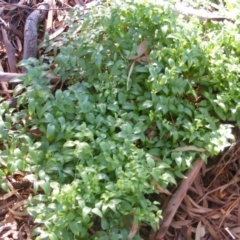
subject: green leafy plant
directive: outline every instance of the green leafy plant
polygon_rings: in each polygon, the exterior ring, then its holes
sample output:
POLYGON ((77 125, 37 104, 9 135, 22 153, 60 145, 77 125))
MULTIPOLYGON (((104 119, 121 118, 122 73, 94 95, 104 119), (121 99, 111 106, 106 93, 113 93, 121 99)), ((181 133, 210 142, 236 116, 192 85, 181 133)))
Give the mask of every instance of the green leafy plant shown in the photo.
MULTIPOLYGON (((68 14, 69 30, 55 41, 55 45, 47 39, 40 47, 51 46, 46 52, 53 48, 54 56, 48 57, 44 55, 38 60, 29 60, 23 63, 29 71, 15 91, 26 90, 18 98, 18 103, 25 107, 15 113, 5 105, 1 105, 1 112, 6 114, 0 118, 0 132, 4 149, 0 153, 6 165, 0 172, 1 176, 19 170, 30 172, 29 178, 34 181, 34 190, 42 189, 42 195, 31 196, 28 210, 41 225, 36 231, 39 239, 128 239, 130 230, 134 226, 140 227, 142 223, 149 224, 155 231, 161 215, 161 205, 150 196, 158 192, 157 184, 163 188, 176 183, 177 178, 182 178, 185 170, 191 168, 193 162, 199 156, 205 160, 225 148, 233 138, 230 123, 240 125, 240 121, 237 117, 240 113, 239 53, 238 26, 231 22, 217 23, 201 23, 194 18, 187 21, 174 14, 169 5, 154 5, 147 1, 126 1, 118 3, 113 2, 110 6, 94 9, 83 16, 77 8, 68 14), (52 90, 48 84, 46 71, 51 68, 54 74, 60 77, 65 87, 52 90), (129 57, 138 55, 138 46, 145 41, 147 49, 143 63, 129 57), (40 136, 33 135, 34 130, 40 132, 40 136)), ((138 232, 132 239, 142 239, 138 232)), ((7 189, 3 183, 2 188, 7 189)))

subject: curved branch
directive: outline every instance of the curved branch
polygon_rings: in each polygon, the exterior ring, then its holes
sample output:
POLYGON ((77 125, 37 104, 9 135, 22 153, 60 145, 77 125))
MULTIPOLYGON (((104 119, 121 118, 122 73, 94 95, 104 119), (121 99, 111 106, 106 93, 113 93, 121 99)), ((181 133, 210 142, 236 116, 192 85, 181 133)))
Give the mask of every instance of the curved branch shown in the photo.
MULTIPOLYGON (((49 4, 45 3, 39 5, 39 7, 30 14, 27 19, 25 24, 24 31, 24 46, 23 59, 27 59, 31 57, 37 58, 37 35, 38 37, 37 30, 37 25, 43 21, 45 18, 47 13, 46 9, 47 11, 49 8, 49 4)), ((26 71, 25 67, 23 67, 22 70, 24 72, 26 71)))

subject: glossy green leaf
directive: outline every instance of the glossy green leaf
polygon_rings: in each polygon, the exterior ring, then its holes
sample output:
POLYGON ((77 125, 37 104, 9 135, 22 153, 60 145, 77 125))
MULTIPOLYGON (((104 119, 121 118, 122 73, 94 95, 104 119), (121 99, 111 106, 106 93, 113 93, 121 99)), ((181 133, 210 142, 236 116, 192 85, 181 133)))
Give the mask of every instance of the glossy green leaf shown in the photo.
POLYGON ((95 214, 102 218, 102 212, 97 208, 93 208, 91 211, 95 214))
POLYGON ((52 141, 54 139, 55 135, 55 129, 56 131, 55 125, 54 125, 50 123, 47 125, 47 135, 46 136, 49 141, 52 141))

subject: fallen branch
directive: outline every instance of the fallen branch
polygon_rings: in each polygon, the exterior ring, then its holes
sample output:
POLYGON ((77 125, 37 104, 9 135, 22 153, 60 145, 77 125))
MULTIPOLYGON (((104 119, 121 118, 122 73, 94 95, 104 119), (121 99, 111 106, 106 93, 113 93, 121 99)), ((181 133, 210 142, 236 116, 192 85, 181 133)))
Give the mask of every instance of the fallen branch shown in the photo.
POLYGON ((176 212, 187 192, 189 188, 192 184, 204 163, 203 160, 199 159, 193 165, 193 169, 187 174, 186 179, 184 179, 179 187, 170 200, 166 208, 163 212, 163 216, 162 220, 159 224, 159 229, 156 236, 155 240, 162 240, 164 237, 166 232, 169 227, 176 212))

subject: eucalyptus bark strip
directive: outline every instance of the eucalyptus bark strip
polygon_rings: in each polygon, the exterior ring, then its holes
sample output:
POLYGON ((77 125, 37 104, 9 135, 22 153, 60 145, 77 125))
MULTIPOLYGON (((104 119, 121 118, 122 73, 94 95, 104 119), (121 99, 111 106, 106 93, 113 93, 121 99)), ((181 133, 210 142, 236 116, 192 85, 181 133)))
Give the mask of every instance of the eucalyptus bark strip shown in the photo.
POLYGON ((159 224, 159 229, 156 236, 155 240, 160 240, 164 239, 165 234, 169 227, 176 212, 187 192, 189 188, 192 184, 204 163, 203 160, 199 159, 193 164, 193 169, 186 175, 186 179, 184 179, 179 187, 170 200, 166 208, 163 212, 163 216, 162 220, 159 224))

